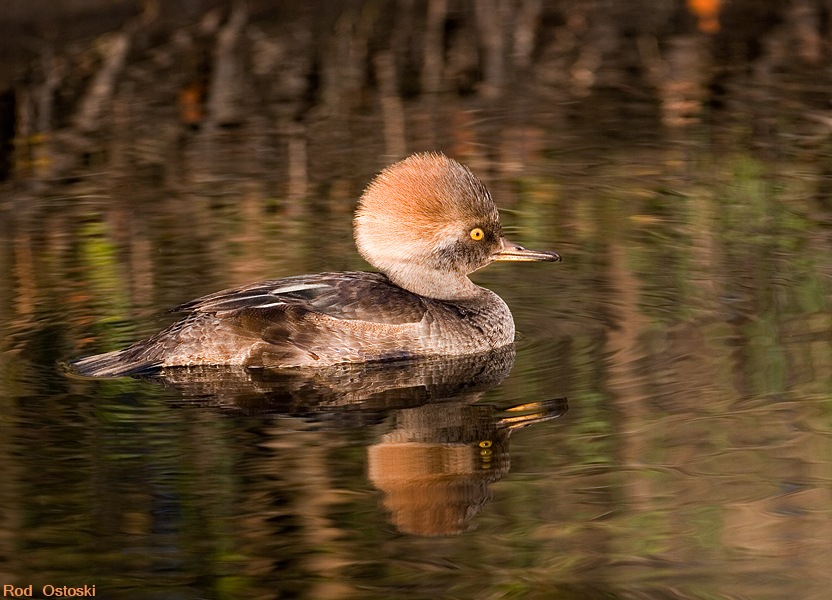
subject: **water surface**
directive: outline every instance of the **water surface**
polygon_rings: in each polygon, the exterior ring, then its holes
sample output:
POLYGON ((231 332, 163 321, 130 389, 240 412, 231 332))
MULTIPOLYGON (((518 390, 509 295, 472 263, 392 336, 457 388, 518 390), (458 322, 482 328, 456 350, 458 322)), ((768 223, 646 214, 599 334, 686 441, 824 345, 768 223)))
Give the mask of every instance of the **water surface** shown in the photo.
POLYGON ((363 266, 349 241, 349 212, 321 215, 312 223, 267 210, 249 218, 245 206, 270 202, 261 197, 181 198, 169 213, 160 197, 139 205, 114 197, 31 195, 27 211, 16 213, 3 244, 5 265, 2 454, 6 571, 22 583, 95 584, 112 598, 177 597, 475 597, 485 588, 507 596, 597 598, 636 594, 646 597, 822 597, 828 581, 830 504, 829 277, 828 228, 805 210, 798 180, 770 175, 769 166, 737 158, 703 174, 659 168, 647 179, 622 176, 623 162, 592 178, 617 192, 602 192, 545 160, 521 183, 505 219, 520 243, 555 249, 565 256, 561 265, 496 265, 476 274, 477 281, 501 293, 513 309, 520 334, 512 371, 488 390, 445 388, 431 395, 398 372, 378 389, 366 373, 333 373, 269 397, 269 382, 246 392, 209 372, 210 390, 134 380, 89 381, 66 378, 56 361, 121 345, 161 328, 163 309, 201 293, 260 277, 363 266), (495 440, 477 437, 477 426, 495 433, 507 407, 563 398, 569 403, 565 416, 532 424, 495 440), (470 464, 484 439, 494 443, 494 472, 477 476, 470 464), (389 387, 411 390, 389 399, 389 387))

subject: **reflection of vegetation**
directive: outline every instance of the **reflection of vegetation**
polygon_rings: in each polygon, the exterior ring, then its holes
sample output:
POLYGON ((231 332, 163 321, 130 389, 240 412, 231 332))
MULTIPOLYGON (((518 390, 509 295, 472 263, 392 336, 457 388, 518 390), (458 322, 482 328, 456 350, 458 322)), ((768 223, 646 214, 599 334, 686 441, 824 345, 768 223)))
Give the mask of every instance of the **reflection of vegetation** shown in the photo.
MULTIPOLYGON (((557 274, 496 268, 477 275, 508 298, 524 336, 514 373, 491 397, 502 401, 540 400, 552 393, 569 396, 572 408, 567 421, 516 435, 513 472, 494 486, 495 499, 473 520, 481 529, 432 549, 467 572, 439 579, 469 592, 482 584, 481 565, 502 565, 492 581, 495 590, 582 583, 587 565, 669 556, 694 557, 711 565, 730 560, 731 548, 768 543, 743 529, 748 509, 733 498, 767 498, 793 476, 776 454, 797 440, 784 423, 798 414, 809 432, 822 431, 832 414, 830 403, 816 398, 809 413, 789 403, 766 405, 766 398, 792 399, 796 393, 828 393, 828 283, 822 274, 829 265, 822 230, 806 211, 800 184, 749 157, 682 178, 667 174, 658 190, 612 168, 597 175, 619 193, 598 197, 565 174, 523 181, 506 223, 521 241, 534 237, 568 256, 557 274), (544 226, 562 229, 569 245, 548 244, 544 226)), ((324 433, 260 422, 218 421, 215 415, 190 408, 172 408, 170 399, 133 380, 104 382, 63 382, 75 395, 40 400, 16 418, 38 432, 43 450, 18 463, 26 473, 24 496, 45 481, 60 481, 61 493, 40 493, 40 503, 59 515, 52 518, 30 505, 21 535, 42 536, 61 548, 73 548, 81 573, 105 562, 133 576, 109 578, 106 586, 123 590, 160 560, 157 547, 175 539, 177 550, 166 555, 190 576, 210 580, 217 597, 245 597, 282 571, 296 574, 279 589, 301 593, 303 582, 328 572, 356 585, 409 578, 417 589, 437 580, 410 564, 379 574, 389 548, 398 546, 365 479, 363 449, 371 431, 324 433), (146 545, 149 551, 125 558, 120 550, 146 545), (70 477, 64 466, 77 459, 70 477)), ((35 219, 31 233, 37 298, 77 292, 69 313, 58 303, 42 306, 36 319, 53 324, 26 339, 66 338, 68 329, 89 332, 98 347, 124 344, 143 326, 136 325, 132 267, 135 249, 175 237, 197 211, 200 224, 215 219, 215 207, 195 201, 184 215, 143 210, 151 225, 128 233, 110 222, 67 214, 61 222, 71 243, 44 245, 35 219), (146 236, 139 245, 129 235, 146 236)), ((331 241, 332 255, 283 260, 281 245, 315 247, 315 230, 349 231, 349 212, 323 213, 311 233, 268 218, 269 236, 239 237, 254 230, 231 203, 222 209, 231 228, 212 226, 216 237, 200 249, 202 264, 225 265, 257 258, 264 272, 286 274, 314 270, 320 264, 344 267, 356 260, 348 238, 331 241)), ((175 274, 207 291, 226 283, 227 272, 193 273, 193 251, 181 240, 199 234, 185 231, 176 248, 148 254, 155 311, 167 308, 168 284, 181 295, 192 293, 175 274)), ((16 366, 15 381, 33 380, 43 363, 34 353, 16 366)), ((26 544, 26 563, 41 561, 55 574, 63 571, 47 552, 26 544)), ((822 460, 808 447, 798 451, 797 463, 822 460)), ((805 444, 826 448, 816 433, 805 444)))
POLYGON ((79 242, 78 246, 79 260, 85 271, 84 280, 88 282, 94 311, 96 315, 94 333, 109 341, 101 346, 102 351, 117 349, 130 341, 131 332, 128 325, 131 307, 128 295, 128 286, 123 276, 124 271, 117 247, 109 237, 105 223, 98 221, 91 221, 82 225, 78 232, 79 242))

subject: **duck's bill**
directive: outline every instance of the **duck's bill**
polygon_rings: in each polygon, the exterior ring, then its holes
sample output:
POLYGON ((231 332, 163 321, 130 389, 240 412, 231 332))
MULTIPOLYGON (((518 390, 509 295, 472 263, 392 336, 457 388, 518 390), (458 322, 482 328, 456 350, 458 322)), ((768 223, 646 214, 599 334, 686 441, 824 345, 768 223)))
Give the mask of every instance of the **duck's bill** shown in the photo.
POLYGON ((560 256, 555 252, 531 250, 518 245, 504 238, 501 238, 501 249, 492 256, 493 261, 541 261, 558 262, 562 260, 560 256))

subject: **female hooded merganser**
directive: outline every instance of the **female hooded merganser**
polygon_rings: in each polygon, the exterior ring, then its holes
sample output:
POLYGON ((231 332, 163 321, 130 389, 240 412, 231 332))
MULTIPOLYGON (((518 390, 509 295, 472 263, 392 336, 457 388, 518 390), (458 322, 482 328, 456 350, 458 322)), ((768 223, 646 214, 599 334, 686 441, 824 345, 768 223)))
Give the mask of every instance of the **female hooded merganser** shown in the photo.
POLYGON ((471 282, 466 275, 496 260, 529 261, 560 261, 557 253, 528 250, 503 238, 498 212, 485 186, 466 167, 439 153, 416 154, 387 168, 373 180, 362 195, 354 222, 355 242, 364 259, 384 273, 342 272, 297 276, 251 284, 211 294, 171 309, 191 314, 161 332, 126 349, 80 359, 73 364, 78 375, 112 378, 166 367, 223 364, 273 368, 308 367, 437 355, 470 355, 505 346, 514 342, 515 327, 506 303, 494 293, 471 282))

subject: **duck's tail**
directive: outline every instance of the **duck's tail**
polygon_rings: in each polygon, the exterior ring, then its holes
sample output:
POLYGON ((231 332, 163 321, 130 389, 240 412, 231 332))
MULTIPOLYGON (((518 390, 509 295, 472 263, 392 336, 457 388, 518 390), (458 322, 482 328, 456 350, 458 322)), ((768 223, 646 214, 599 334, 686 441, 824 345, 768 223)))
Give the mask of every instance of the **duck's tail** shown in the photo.
POLYGON ((145 357, 140 359, 130 354, 129 349, 114 351, 79 359, 70 363, 70 368, 75 374, 86 377, 120 377, 152 372, 161 368, 161 362, 157 360, 150 360, 145 357))

